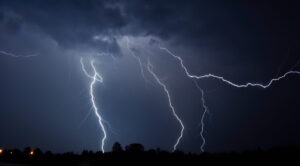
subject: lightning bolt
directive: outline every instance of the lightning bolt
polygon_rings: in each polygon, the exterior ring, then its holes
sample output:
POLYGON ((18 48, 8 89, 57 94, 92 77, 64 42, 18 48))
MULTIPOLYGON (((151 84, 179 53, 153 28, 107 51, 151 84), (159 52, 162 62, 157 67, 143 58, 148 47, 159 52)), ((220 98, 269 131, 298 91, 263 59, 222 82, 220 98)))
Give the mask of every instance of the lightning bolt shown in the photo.
POLYGON ((173 151, 175 151, 177 149, 178 143, 179 145, 181 138, 182 140, 184 129, 185 129, 182 121, 177 114, 173 105, 172 102, 169 91, 168 90, 166 86, 158 77, 153 71, 152 69, 153 67, 149 60, 148 59, 147 68, 149 72, 155 79, 160 86, 163 87, 164 90, 167 96, 170 109, 172 110, 173 115, 179 123, 181 127, 180 135, 179 136, 176 141, 176 142, 173 147, 173 151))
POLYGON ((18 55, 8 52, 0 50, 0 54, 10 56, 16 58, 27 58, 36 56, 40 55, 38 53, 34 54, 26 55, 18 55))
POLYGON ((202 88, 201 89, 197 81, 195 80, 194 82, 197 88, 201 93, 201 96, 202 106, 204 109, 204 110, 201 116, 201 129, 200 134, 202 141, 202 143, 200 147, 201 151, 204 152, 204 148, 206 141, 205 137, 204 136, 204 129, 205 125, 204 120, 205 120, 205 116, 208 112, 209 111, 207 106, 206 105, 205 99, 204 96, 204 92, 202 88))
POLYGON ((98 119, 98 122, 100 126, 104 136, 103 137, 101 143, 101 149, 104 154, 105 152, 104 147, 107 136, 104 124, 103 125, 103 120, 98 110, 98 108, 95 101, 94 90, 95 83, 98 81, 98 82, 103 83, 103 79, 102 77, 97 71, 94 65, 94 61, 92 59, 91 64, 91 66, 93 70, 94 74, 95 75, 90 75, 86 70, 84 65, 83 62, 82 57, 80 61, 82 68, 82 69, 84 73, 87 77, 91 78, 92 80, 90 84, 90 93, 91 101, 93 108, 94 112, 98 119))
POLYGON ((96 77, 93 76, 88 73, 85 68, 82 57, 80 60, 80 61, 82 68, 83 71, 86 76, 92 79, 97 79, 95 80, 101 83, 103 82, 103 78, 98 74, 93 66, 95 65, 92 65, 93 63, 93 61, 91 61, 91 64, 94 71, 96 75, 96 77))
MULTIPOLYGON (((180 63, 181 68, 183 69, 187 77, 192 78, 190 79, 198 80, 206 78, 213 78, 221 81, 227 84, 236 88, 258 87, 265 89, 271 86, 273 83, 278 81, 288 76, 293 74, 300 75, 300 71, 291 70, 278 77, 271 79, 268 83, 264 84, 258 83, 254 83, 248 82, 244 84, 241 84, 235 83, 224 78, 224 77, 212 74, 199 75, 195 75, 191 74, 190 73, 184 63, 181 57, 177 56, 169 50, 167 48, 159 46, 159 49, 163 50, 173 57, 173 58, 177 59, 180 63)), ((204 96, 204 92, 199 86, 195 80, 196 87, 201 91, 202 95, 201 100, 202 98, 202 107, 203 105, 205 111, 204 112, 201 117, 201 125, 202 125, 200 134, 203 141, 202 145, 201 146, 201 150, 203 153, 204 149, 205 143, 205 138, 203 134, 204 132, 204 119, 206 114, 208 110, 207 106, 205 104, 204 96)), ((298 65, 298 61, 297 64, 295 65, 298 65)))
POLYGON ((212 74, 201 75, 199 76, 191 74, 189 72, 184 64, 184 63, 181 57, 177 56, 170 51, 166 48, 162 47, 158 47, 161 49, 165 51, 169 54, 175 58, 180 61, 180 64, 183 69, 184 70, 186 75, 190 78, 197 79, 210 78, 214 78, 226 83, 234 87, 239 88, 246 88, 251 86, 252 87, 256 87, 265 88, 263 89, 270 87, 273 83, 282 79, 289 75, 294 74, 300 75, 300 71, 296 71, 292 70, 285 73, 283 75, 276 78, 271 79, 267 84, 255 83, 247 82, 249 83, 241 84, 233 83, 233 82, 228 80, 221 76, 219 76, 212 74))
POLYGON ((150 83, 150 82, 145 75, 144 68, 140 57, 135 54, 129 47, 129 43, 130 41, 128 37, 126 37, 126 44, 127 48, 130 53, 130 55, 136 59, 138 61, 141 74, 146 84, 149 83, 150 83))

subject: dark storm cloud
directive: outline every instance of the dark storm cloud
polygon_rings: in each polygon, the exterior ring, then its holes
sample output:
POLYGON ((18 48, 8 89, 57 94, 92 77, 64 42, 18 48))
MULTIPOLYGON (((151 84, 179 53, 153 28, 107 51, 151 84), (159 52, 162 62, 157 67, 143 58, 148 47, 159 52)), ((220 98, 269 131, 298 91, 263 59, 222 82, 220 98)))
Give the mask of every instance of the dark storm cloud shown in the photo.
POLYGON ((282 28, 291 28, 293 34, 297 29, 295 26, 300 26, 295 22, 287 22, 287 19, 291 19, 296 21, 298 12, 297 7, 297 3, 293 2, 282 3, 271 1, 262 1, 257 3, 250 1, 219 1, 215 0, 211 1, 187 1, 175 0, 171 2, 167 1, 154 0, 150 1, 128 0, 130 1, 120 1, 126 14, 127 19, 134 23, 132 26, 136 26, 131 33, 137 32, 145 35, 149 34, 167 38, 176 37, 180 36, 183 39, 187 39, 188 42, 192 40, 197 42, 202 37, 209 36, 211 37, 228 35, 232 37, 237 37, 234 31, 245 31, 256 32, 255 24, 260 23, 264 26, 266 31, 277 31, 282 28), (236 29, 239 24, 241 30, 236 29), (275 26, 271 29, 268 29, 270 26, 275 26))
MULTIPOLYGON (((130 0, 122 3, 127 17, 131 24, 128 33, 139 35, 155 35, 166 40, 171 40, 176 45, 182 45, 185 47, 190 47, 194 52, 199 51, 199 48, 210 48, 209 51, 214 53, 210 57, 231 65, 246 60, 255 64, 256 59, 266 60, 271 57, 281 57, 289 49, 299 52, 299 49, 294 47, 299 41, 300 34, 298 30, 300 27, 298 20, 299 11, 297 2, 289 1, 285 3, 272 1, 237 1, 233 0, 229 1, 171 1, 164 1, 156 0, 148 1, 130 0), (222 50, 223 57, 220 53, 216 50, 222 50), (270 47, 277 48, 271 50, 270 47)), ((277 66, 279 62, 275 60, 277 66)))
MULTIPOLYGON (((105 45, 107 42, 99 40, 95 42, 92 37, 96 35, 109 36, 113 38, 120 35, 153 35, 165 39, 176 39, 178 43, 192 44, 196 46, 218 45, 214 47, 222 47, 223 40, 230 40, 232 44, 225 44, 224 48, 233 45, 246 48, 254 42, 253 34, 264 35, 269 38, 273 34, 268 27, 272 27, 272 31, 281 32, 278 40, 287 40, 287 38, 296 38, 299 34, 295 35, 294 31, 300 28, 298 24, 282 24, 286 17, 290 17, 290 19, 297 19, 295 13, 298 13, 293 3, 287 3, 283 4, 266 1, 254 4, 250 1, 241 2, 237 1, 219 2, 221 1, 190 1, 186 2, 179 0, 170 2, 157 0, 147 1, 133 0, 125 1, 71 0, 61 1, 57 0, 49 1, 30 0, 30 1, 9 0, 0 2, 1 9, 9 9, 18 14, 23 21, 37 26, 61 45, 67 47, 73 47, 78 44, 94 47, 105 45), (267 11, 265 6, 272 4, 267 11), (261 17, 263 12, 268 13, 261 17), (278 15, 280 19, 272 15, 278 15), (262 26, 266 27, 262 29, 258 29, 262 26), (247 41, 241 40, 247 37, 247 41), (266 18, 269 22, 265 22, 266 18)), ((20 21, 11 19, 10 26, 18 26, 13 21, 20 21)), ((111 44, 117 46, 116 41, 111 44)), ((12 27, 8 29, 14 29, 19 27, 12 27)))
POLYGON ((108 1, 98 1, 94 0, 88 1, 77 0, 71 1, 61 1, 57 0, 53 1, 40 1, 36 0, 28 1, 19 1, 15 0, 13 1, 1 1, 0 4, 2 17, 7 18, 5 23, 6 31, 10 31, 14 30, 16 34, 18 29, 22 26, 21 21, 31 25, 37 26, 41 31, 41 32, 46 34, 52 38, 61 46, 67 48, 73 48, 79 46, 98 48, 102 51, 107 51, 105 49, 115 52, 112 53, 118 53, 118 46, 115 38, 119 35, 119 29, 126 25, 126 23, 119 8, 115 6, 108 1), (94 40, 93 36, 95 35, 110 39, 109 41, 103 40, 94 40), (11 17, 5 17, 9 12, 19 16, 15 18, 11 17))
POLYGON ((135 32, 139 35, 154 35, 165 38, 170 38, 176 34, 176 35, 184 36, 188 33, 194 34, 197 28, 197 32, 203 22, 200 18, 205 17, 201 14, 206 12, 202 9, 209 10, 204 8, 208 5, 204 2, 190 1, 189 2, 179 1, 174 1, 170 2, 166 1, 160 1, 156 0, 152 1, 136 1, 129 1, 123 4, 124 9, 127 16, 134 24, 131 26, 135 27, 132 29, 131 33, 135 33, 135 32), (135 31, 136 29, 140 29, 140 31, 135 31))
POLYGON ((0 11, 0 18, 1 28, 1 32, 6 31, 8 33, 17 33, 20 29, 22 26, 22 18, 18 15, 12 12, 4 11, 0 11))
POLYGON ((49 52, 54 51, 53 49, 56 45, 56 41, 53 41, 51 37, 43 32, 40 28, 35 25, 30 24, 25 21, 20 14, 17 13, 10 9, 5 9, 1 8, 0 11, 2 18, 0 21, 0 49, 6 52, 18 55, 22 55, 37 54, 40 52, 49 52))

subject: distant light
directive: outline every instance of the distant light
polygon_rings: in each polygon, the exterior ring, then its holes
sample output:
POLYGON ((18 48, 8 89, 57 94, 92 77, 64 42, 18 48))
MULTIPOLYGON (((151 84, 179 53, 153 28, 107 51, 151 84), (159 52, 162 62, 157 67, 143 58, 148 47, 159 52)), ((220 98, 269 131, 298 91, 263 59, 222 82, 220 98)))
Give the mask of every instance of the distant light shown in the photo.
POLYGON ((12 155, 13 153, 11 150, 10 154, 12 155))
POLYGON ((3 152, 3 149, 0 149, 0 154, 4 153, 3 152))
POLYGON ((34 151, 30 151, 29 155, 30 154, 32 157, 34 155, 34 151))

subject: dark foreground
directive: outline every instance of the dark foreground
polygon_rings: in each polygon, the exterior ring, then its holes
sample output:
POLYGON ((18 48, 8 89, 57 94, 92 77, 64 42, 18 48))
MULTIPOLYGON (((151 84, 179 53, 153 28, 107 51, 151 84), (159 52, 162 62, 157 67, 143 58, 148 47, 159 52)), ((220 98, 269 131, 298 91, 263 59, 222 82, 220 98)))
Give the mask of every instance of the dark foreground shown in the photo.
POLYGON ((59 154, 53 154, 49 151, 44 153, 38 149, 32 150, 30 148, 26 148, 22 151, 18 150, 0 150, 0 165, 14 166, 37 165, 68 165, 81 166, 104 165, 118 164, 123 165, 159 165, 163 164, 172 165, 192 165, 215 164, 233 164, 237 165, 260 164, 274 164, 295 165, 300 165, 300 147, 279 148, 267 150, 254 150, 241 153, 210 153, 194 154, 188 153, 188 154, 178 151, 171 153, 157 149, 158 150, 152 150, 144 151, 143 147, 139 144, 133 144, 128 146, 127 146, 125 150, 119 147, 114 147, 112 152, 103 153, 101 152, 84 151, 80 154, 69 153, 59 154))

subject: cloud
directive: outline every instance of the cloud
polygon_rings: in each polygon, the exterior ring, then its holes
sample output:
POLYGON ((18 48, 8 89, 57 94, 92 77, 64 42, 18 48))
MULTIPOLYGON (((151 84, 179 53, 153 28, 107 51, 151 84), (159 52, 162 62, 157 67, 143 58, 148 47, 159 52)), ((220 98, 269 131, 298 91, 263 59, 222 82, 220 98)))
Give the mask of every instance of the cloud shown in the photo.
MULTIPOLYGON (((251 61, 260 57, 264 54, 269 53, 265 46, 270 45, 276 47, 279 45, 286 47, 292 43, 283 44, 289 39, 295 43, 298 41, 299 33, 294 33, 299 27, 299 25, 290 23, 286 25, 281 22, 287 18, 295 18, 293 4, 289 3, 281 4, 274 3, 275 7, 280 5, 284 8, 290 8, 286 11, 271 11, 267 1, 256 4, 247 1, 243 2, 195 1, 184 2, 180 0, 169 1, 153 0, 149 1, 133 0, 126 1, 118 0, 67 0, 63 1, 57 0, 46 1, 30 0, 26 1, 10 0, 4 0, 0 2, 0 11, 1 32, 5 34, 9 33, 16 37, 24 25, 33 27, 28 35, 41 36, 45 36, 56 43, 60 48, 77 50, 81 49, 92 50, 98 53, 107 53, 107 55, 120 55, 120 47, 117 41, 124 36, 132 36, 136 37, 153 36, 169 43, 177 48, 181 46, 194 52, 198 52, 201 47, 207 52, 211 52, 208 58, 217 59, 231 65, 243 60, 251 61), (280 14, 281 21, 276 17, 272 17, 280 14), (275 36, 279 40, 272 40, 275 36), (269 22, 263 21, 267 18, 269 22), (233 58, 237 62, 232 62, 233 58), (238 54, 242 56, 235 56, 238 54)), ((7 40, 4 34, 1 38, 7 40)))
MULTIPOLYGON (((78 0, 70 1, 37 1, 34 0, 26 2, 22 1, 2 1, 0 4, 1 15, 0 13, 1 29, 1 33, 12 33, 12 36, 17 36, 21 29, 24 29, 23 24, 29 25, 35 27, 36 33, 44 34, 48 36, 56 42, 58 46, 67 49, 82 48, 86 48, 104 51, 108 51, 114 54, 118 54, 119 48, 116 39, 119 35, 119 29, 126 25, 126 23, 121 13, 120 9, 110 4, 110 1, 97 1, 93 0, 87 1, 78 0), (94 36, 99 36, 110 40, 95 40, 94 36)), ((22 33, 26 33, 24 30, 22 33)))
POLYGON ((25 56, 36 55, 42 52, 52 52, 52 50, 58 49, 57 44, 50 36, 45 33, 37 26, 29 23, 25 21, 21 15, 9 9, 0 9, 1 16, 0 23, 0 50, 4 52, 9 52, 10 54, 19 55, 25 56))

